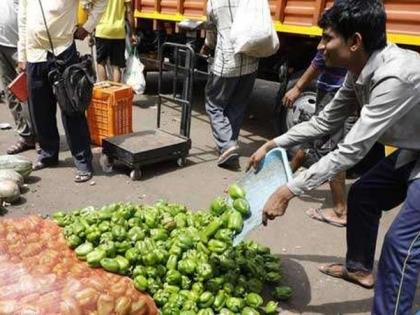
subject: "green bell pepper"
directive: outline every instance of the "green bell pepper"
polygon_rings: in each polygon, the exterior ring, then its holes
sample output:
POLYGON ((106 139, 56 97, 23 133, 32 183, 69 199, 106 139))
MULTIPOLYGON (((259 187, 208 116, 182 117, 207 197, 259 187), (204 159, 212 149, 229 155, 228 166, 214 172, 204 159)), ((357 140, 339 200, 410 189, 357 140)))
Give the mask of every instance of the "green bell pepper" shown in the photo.
POLYGON ((211 202, 210 209, 211 213, 216 216, 220 216, 223 212, 225 212, 228 206, 225 199, 222 197, 217 197, 211 202))
POLYGON ((114 225, 112 229, 112 233, 115 240, 120 241, 121 241, 125 240, 127 236, 127 232, 125 228, 123 226, 119 225, 114 225))
POLYGON ((168 284, 177 285, 181 283, 181 274, 179 271, 175 270, 168 270, 167 274, 165 279, 168 284))
POLYGON ((120 268, 120 264, 113 258, 103 258, 100 262, 101 267, 110 272, 117 273, 118 273, 120 268))
POLYGON ((213 310, 211 309, 213 308, 207 308, 199 310, 199 311, 197 315, 213 315, 215 314, 213 310))
POLYGON ((119 265, 119 273, 123 274, 127 274, 129 270, 130 266, 130 263, 125 257, 117 255, 114 259, 116 260, 119 265))
POLYGON ((250 209, 250 205, 247 200, 242 198, 238 198, 233 201, 233 205, 234 209, 241 213, 241 214, 243 218, 247 218, 249 217, 251 213, 250 209))
POLYGON ((232 283, 228 282, 227 282, 223 284, 223 290, 228 294, 232 294, 234 290, 234 285, 232 283))
POLYGON ((170 294, 170 293, 163 290, 164 289, 160 289, 153 295, 153 299, 158 306, 160 307, 164 306, 167 302, 169 298, 170 294))
POLYGON ((86 255, 86 260, 90 267, 99 267, 100 265, 100 261, 107 256, 105 250, 96 248, 97 249, 95 249, 86 255))
POLYGON ((244 300, 240 298, 236 297, 228 297, 226 301, 226 304, 227 308, 233 312, 238 313, 244 308, 245 304, 244 300))
POLYGON ((218 230, 215 236, 215 239, 229 243, 231 243, 234 235, 233 236, 233 231, 229 229, 226 228, 218 230))
POLYGON ((178 263, 178 270, 183 274, 192 274, 195 272, 197 265, 195 261, 187 258, 187 259, 180 260, 178 263))
POLYGON ((241 232, 243 227, 243 219, 241 213, 235 210, 233 210, 229 212, 228 218, 228 222, 227 224, 228 228, 236 232, 237 233, 241 232))
POLYGON ((246 307, 242 310, 241 315, 260 315, 260 313, 255 309, 250 307, 246 307))
POLYGON ((256 278, 252 278, 248 280, 246 284, 246 287, 248 291, 256 293, 261 293, 263 286, 263 285, 262 281, 256 278))
POLYGON ((222 308, 220 311, 219 315, 235 315, 235 313, 234 313, 228 309, 226 308, 222 308))
POLYGON ((214 235, 215 235, 218 230, 219 230, 223 223, 219 218, 216 218, 208 224, 199 234, 200 238, 202 242, 207 243, 210 238, 214 235))
POLYGON ((200 295, 204 292, 204 286, 202 282, 195 282, 192 286, 192 291, 195 292, 200 295))
POLYGON ((157 265, 158 261, 158 258, 155 252, 152 251, 142 257, 142 258, 144 265, 149 266, 153 266, 157 265))
POLYGON ((67 243, 69 246, 69 247, 73 249, 77 247, 81 244, 82 241, 81 238, 76 235, 69 235, 71 236, 67 237, 67 243))
POLYGON ((215 300, 213 304, 213 306, 216 311, 220 311, 224 306, 226 302, 227 298, 227 297, 226 293, 222 290, 219 290, 215 298, 215 300))
POLYGON ((111 227, 110 222, 108 221, 103 221, 99 223, 98 228, 101 232, 105 232, 110 231, 111 227))
POLYGON ((170 255, 167 261, 166 268, 169 270, 176 270, 177 268, 177 263, 178 259, 177 255, 170 255))
POLYGON ((139 276, 139 275, 146 276, 146 269, 145 267, 141 265, 137 265, 133 270, 133 272, 132 272, 134 277, 139 276))
POLYGON ((272 283, 279 283, 282 278, 283 278, 281 273, 277 272, 268 272, 267 274, 266 272, 265 279, 266 281, 272 283))
POLYGON ((134 285, 136 288, 137 289, 144 292, 145 291, 147 290, 148 284, 148 279, 141 275, 139 275, 134 278, 134 285))
POLYGON ((212 278, 213 274, 213 269, 211 265, 207 263, 200 263, 202 264, 198 264, 197 268, 196 268, 198 279, 202 281, 205 280, 212 278))
POLYGON ((212 292, 206 291, 201 294, 198 300, 198 305, 201 309, 210 307, 214 302, 215 298, 212 292))
POLYGON ((277 300, 281 301, 285 301, 291 298, 293 291, 290 287, 286 286, 279 286, 281 287, 276 287, 274 290, 273 297, 277 300))
POLYGON ((138 260, 139 256, 139 254, 138 249, 137 249, 135 247, 128 249, 125 253, 125 258, 132 264, 133 264, 138 260))
POLYGON ((266 314, 277 314, 278 312, 278 303, 274 301, 269 301, 263 309, 266 314))
POLYGON ((129 239, 133 242, 138 242, 136 241, 143 240, 145 237, 145 233, 143 229, 138 226, 134 226, 128 231, 127 235, 129 239))
POLYGON ((234 183, 228 187, 228 193, 231 198, 235 200, 236 199, 241 198, 245 198, 246 193, 245 192, 238 184, 234 183))
POLYGON ((228 246, 227 245, 225 242, 218 240, 213 239, 208 242, 208 249, 212 252, 220 254, 225 252, 228 246))
POLYGON ((263 298, 258 294, 254 293, 250 293, 245 297, 245 301, 247 305, 253 308, 257 308, 261 306, 263 303, 263 298))
POLYGON ((102 234, 100 238, 100 243, 104 243, 109 241, 113 241, 113 237, 112 232, 109 231, 107 232, 102 233, 102 234))
POLYGON ((192 282, 190 278, 186 276, 182 275, 181 278, 181 288, 185 290, 190 289, 191 287, 192 282))
POLYGON ((150 237, 155 241, 161 240, 164 241, 168 239, 168 234, 166 230, 162 228, 154 228, 149 231, 150 233, 150 237))
POLYGON ((94 248, 93 244, 89 242, 85 242, 77 247, 75 250, 75 252, 78 258, 82 260, 85 260, 87 254, 89 254, 94 248))

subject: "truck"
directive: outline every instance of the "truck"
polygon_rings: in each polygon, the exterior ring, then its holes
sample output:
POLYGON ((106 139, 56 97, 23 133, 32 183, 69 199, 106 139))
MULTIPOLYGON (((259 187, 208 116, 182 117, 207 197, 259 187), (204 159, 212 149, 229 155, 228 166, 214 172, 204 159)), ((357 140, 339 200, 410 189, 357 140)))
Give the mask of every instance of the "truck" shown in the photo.
MULTIPOLYGON (((316 48, 322 31, 317 25, 322 12, 333 4, 334 0, 268 0, 274 25, 280 41, 280 49, 276 54, 268 58, 261 59, 258 74, 258 78, 279 82, 278 100, 273 104, 276 132, 280 133, 285 131, 287 120, 291 119, 292 113, 284 113, 284 106, 279 106, 282 96, 294 83, 311 61, 316 52, 316 48)), ((179 26, 185 21, 206 21, 206 0, 134 0, 135 16, 141 40, 140 50, 143 55, 150 57, 143 60, 147 63, 156 56, 159 45, 164 41, 189 42, 198 52, 203 42, 205 30, 200 28, 186 31, 179 26)), ((420 52, 420 0, 384 0, 387 17, 387 36, 389 41, 420 52)), ((314 108, 315 87, 313 83, 297 102, 304 107, 310 107, 309 112, 314 108)), ((199 62, 196 67, 201 68, 206 66, 199 62)))

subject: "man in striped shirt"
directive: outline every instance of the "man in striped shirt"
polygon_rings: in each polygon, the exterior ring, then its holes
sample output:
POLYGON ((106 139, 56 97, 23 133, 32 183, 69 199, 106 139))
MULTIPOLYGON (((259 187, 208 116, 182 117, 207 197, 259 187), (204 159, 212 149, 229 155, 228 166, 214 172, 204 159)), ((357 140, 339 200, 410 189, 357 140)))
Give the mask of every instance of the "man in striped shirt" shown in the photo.
POLYGON ((215 49, 214 61, 211 66, 210 73, 206 87, 206 94, 205 98, 206 110, 210 118, 213 135, 220 154, 217 164, 222 167, 232 166, 237 160, 239 156, 239 149, 237 141, 244 116, 247 104, 255 82, 258 65, 258 59, 253 57, 242 54, 234 54, 234 50, 230 38, 230 32, 237 8, 240 0, 209 0, 207 3, 207 9, 208 21, 211 27, 207 32, 205 43, 202 49, 202 54, 208 55, 210 50, 215 49))

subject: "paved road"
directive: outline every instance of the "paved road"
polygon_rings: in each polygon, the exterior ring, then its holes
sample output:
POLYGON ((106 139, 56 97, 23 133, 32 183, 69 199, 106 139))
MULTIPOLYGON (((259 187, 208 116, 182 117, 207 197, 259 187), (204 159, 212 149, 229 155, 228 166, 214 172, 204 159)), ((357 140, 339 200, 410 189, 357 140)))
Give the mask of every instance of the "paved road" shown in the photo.
MULTIPOLYGON (((136 182, 130 181, 123 169, 109 174, 102 173, 98 161, 101 152, 94 147, 94 158, 95 176, 91 183, 77 184, 73 182, 74 168, 64 137, 62 142, 59 167, 35 172, 31 177, 20 204, 8 207, 7 217, 16 217, 31 213, 51 213, 58 210, 69 210, 90 205, 98 206, 117 201, 127 201, 143 203, 152 203, 160 199, 186 204, 191 210, 206 209, 213 197, 222 194, 227 185, 240 177, 243 173, 230 171, 218 168, 215 164, 217 157, 203 103, 203 82, 195 84, 196 102, 193 109, 192 132, 193 147, 186 167, 178 168, 174 162, 145 168, 143 180, 136 182)), ((310 207, 331 205, 327 186, 322 186, 311 194, 292 201, 286 215, 272 223, 267 227, 256 230, 250 237, 270 247, 274 253, 281 255, 284 263, 285 281, 296 290, 291 303, 281 305, 286 308, 295 308, 306 314, 369 314, 373 292, 322 275, 317 270, 317 264, 342 261, 345 254, 345 229, 336 228, 311 220, 305 216, 304 211, 310 207)), ((275 84, 262 81, 258 81, 250 103, 249 112, 240 136, 241 153, 240 166, 245 167, 248 156, 265 141, 273 136, 270 120, 270 110, 275 97, 275 84)), ((136 98, 134 110, 134 130, 140 130, 153 127, 155 123, 156 109, 155 103, 156 75, 152 73, 148 79, 148 95, 136 98)), ((176 131, 179 123, 179 108, 167 103, 164 107, 164 128, 176 131)), ((0 152, 4 152, 17 138, 12 130, 0 131, 0 152)), ((383 215, 378 247, 380 249, 384 233, 397 211, 393 211, 383 215)), ((0 122, 13 122, 4 103, 0 103, 0 122)), ((25 153, 30 159, 36 159, 35 151, 25 153)))

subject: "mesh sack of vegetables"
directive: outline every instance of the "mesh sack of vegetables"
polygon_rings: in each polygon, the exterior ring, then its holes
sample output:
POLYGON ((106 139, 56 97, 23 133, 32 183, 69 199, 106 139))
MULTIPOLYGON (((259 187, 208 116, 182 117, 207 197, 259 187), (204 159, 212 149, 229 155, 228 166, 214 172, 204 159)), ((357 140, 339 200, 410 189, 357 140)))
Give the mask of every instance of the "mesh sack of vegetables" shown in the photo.
POLYGON ((90 314, 116 314, 153 315, 157 314, 156 306, 151 298, 135 289, 131 279, 106 272, 101 269, 90 268, 86 263, 78 260, 74 252, 69 249, 59 228, 51 221, 42 219, 36 216, 29 216, 25 218, 0 220, 0 314, 61 314, 65 315, 90 314))

